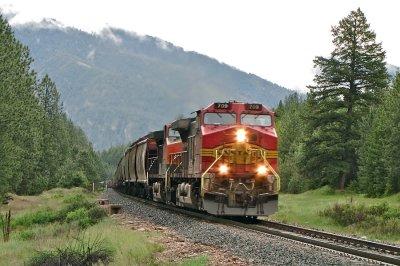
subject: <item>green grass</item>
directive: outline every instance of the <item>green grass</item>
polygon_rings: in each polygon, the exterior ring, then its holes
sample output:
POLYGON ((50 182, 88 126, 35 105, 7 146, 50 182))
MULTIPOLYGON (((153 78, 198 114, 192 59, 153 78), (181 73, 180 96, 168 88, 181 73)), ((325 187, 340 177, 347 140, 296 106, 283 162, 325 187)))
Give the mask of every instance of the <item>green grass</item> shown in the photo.
POLYGON ((377 198, 367 198, 362 195, 346 192, 331 191, 325 187, 317 190, 310 191, 300 194, 280 194, 279 203, 279 211, 267 219, 270 219, 285 222, 285 223, 301 225, 306 227, 325 230, 335 232, 350 234, 371 239, 376 239, 400 243, 400 232, 395 232, 383 235, 378 233, 374 233, 368 230, 351 226, 342 226, 336 223, 333 219, 319 215, 319 213, 332 206, 336 203, 341 203, 363 204, 366 206, 377 205, 386 202, 390 208, 396 209, 400 209, 400 194, 393 195, 389 197, 377 198))
POLYGON ((208 265, 208 260, 207 256, 203 255, 201 256, 199 256, 184 260, 180 265, 183 266, 203 266, 208 265))
MULTIPOLYGON (((14 196, 14 201, 9 205, 0 207, 0 212, 4 212, 11 208, 13 216, 12 220, 13 228, 10 241, 5 244, 0 237, 0 266, 7 265, 26 265, 39 251, 54 252, 58 249, 62 250, 71 245, 76 238, 89 239, 103 238, 108 247, 115 251, 113 259, 110 265, 157 265, 155 254, 163 250, 162 246, 152 242, 151 238, 159 234, 132 230, 120 225, 110 218, 101 219, 101 214, 95 209, 89 207, 88 211, 82 211, 82 205, 86 205, 85 200, 93 201, 98 195, 84 192, 80 189, 57 189, 49 191, 37 196, 14 196), (83 218, 89 217, 98 223, 91 223, 86 227, 81 227, 79 223, 83 218)), ((192 263, 184 265, 203 265, 200 258, 192 263)))

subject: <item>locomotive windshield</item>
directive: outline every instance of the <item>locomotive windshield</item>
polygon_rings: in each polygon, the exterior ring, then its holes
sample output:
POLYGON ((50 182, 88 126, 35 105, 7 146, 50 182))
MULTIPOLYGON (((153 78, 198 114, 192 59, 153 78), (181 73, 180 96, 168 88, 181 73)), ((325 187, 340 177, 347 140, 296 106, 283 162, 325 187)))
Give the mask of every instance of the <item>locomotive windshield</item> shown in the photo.
POLYGON ((204 124, 213 125, 229 125, 236 124, 236 114, 234 113, 206 113, 204 116, 204 124))
POLYGON ((265 126, 271 126, 272 124, 271 117, 270 115, 262 114, 242 114, 241 117, 241 124, 246 125, 265 126))

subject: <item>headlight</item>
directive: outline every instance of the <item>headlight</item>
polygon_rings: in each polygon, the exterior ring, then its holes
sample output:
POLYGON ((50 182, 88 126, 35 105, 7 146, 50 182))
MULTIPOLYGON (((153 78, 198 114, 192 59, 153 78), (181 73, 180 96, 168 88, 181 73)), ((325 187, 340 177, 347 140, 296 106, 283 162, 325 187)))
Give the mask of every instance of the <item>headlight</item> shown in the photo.
POLYGON ((219 167, 219 173, 222 175, 224 175, 228 173, 229 167, 225 164, 221 164, 219 167))
POLYGON ((245 142, 246 140, 246 131, 243 129, 238 129, 236 132, 236 138, 237 142, 245 142))
POLYGON ((260 175, 266 175, 268 171, 268 168, 264 165, 260 165, 257 169, 257 174, 260 175))

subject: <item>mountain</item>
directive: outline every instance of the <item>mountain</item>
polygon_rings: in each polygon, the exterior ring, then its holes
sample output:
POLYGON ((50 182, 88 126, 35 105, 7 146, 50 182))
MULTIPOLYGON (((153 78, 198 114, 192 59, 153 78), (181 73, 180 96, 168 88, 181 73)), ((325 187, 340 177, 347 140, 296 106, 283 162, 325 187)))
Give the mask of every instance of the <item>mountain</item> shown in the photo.
POLYGON ((395 66, 393 65, 387 64, 387 67, 389 75, 390 75, 393 79, 395 75, 399 72, 400 72, 400 67, 395 66))
MULTIPOLYGON (((24 44, 28 46, 34 59, 34 68, 40 75, 48 73, 60 90, 65 110, 72 120, 84 130, 97 149, 103 149, 117 144, 126 143, 151 130, 160 129, 162 125, 182 115, 186 115, 214 101, 238 100, 262 103, 273 107, 292 91, 252 74, 244 72, 207 56, 185 50, 161 39, 149 36, 140 36, 134 33, 115 28, 105 28, 99 34, 89 33, 73 28, 61 26, 57 21, 48 19, 38 23, 31 23, 14 26, 15 35, 24 44)), ((243 53, 247 51, 237 51, 243 53)))

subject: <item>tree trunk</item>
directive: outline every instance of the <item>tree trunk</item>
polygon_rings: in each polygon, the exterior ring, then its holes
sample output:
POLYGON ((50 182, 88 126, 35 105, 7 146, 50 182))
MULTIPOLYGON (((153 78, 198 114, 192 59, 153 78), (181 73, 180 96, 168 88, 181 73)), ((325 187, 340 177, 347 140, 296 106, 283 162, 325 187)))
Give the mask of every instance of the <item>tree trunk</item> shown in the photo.
POLYGON ((347 173, 343 173, 341 176, 339 183, 339 187, 340 191, 344 191, 346 181, 347 173))

